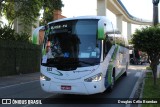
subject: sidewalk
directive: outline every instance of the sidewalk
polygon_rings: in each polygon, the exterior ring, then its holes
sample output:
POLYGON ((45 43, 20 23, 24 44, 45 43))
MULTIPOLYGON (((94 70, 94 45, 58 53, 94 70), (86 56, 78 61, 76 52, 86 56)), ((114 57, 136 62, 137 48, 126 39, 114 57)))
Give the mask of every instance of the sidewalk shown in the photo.
POLYGON ((38 81, 40 77, 40 73, 38 72, 34 73, 26 74, 17 75, 2 77, 0 77, 0 87, 4 87, 10 85, 18 84, 32 81, 36 81, 37 80, 38 81))
MULTIPOLYGON (((129 98, 132 98, 130 99, 135 98, 140 98, 143 91, 143 87, 141 86, 143 86, 143 82, 146 72, 146 67, 149 65, 147 64, 143 65, 130 65, 130 69, 137 69, 141 70, 140 75, 135 85, 131 94, 129 98)), ((137 104, 128 104, 124 107, 138 107, 141 105, 137 104)))

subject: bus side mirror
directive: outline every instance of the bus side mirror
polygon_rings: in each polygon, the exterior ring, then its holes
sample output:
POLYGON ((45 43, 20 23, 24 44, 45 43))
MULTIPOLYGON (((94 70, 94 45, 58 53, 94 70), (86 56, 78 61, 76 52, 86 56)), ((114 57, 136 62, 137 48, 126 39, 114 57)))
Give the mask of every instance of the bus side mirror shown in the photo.
POLYGON ((44 31, 43 28, 44 30, 44 26, 39 26, 41 27, 37 27, 33 32, 32 37, 32 43, 35 44, 39 44, 39 40, 42 39, 43 39, 44 34, 42 32, 40 35, 40 31, 44 31), (41 38, 40 36, 41 34, 41 38))
POLYGON ((105 26, 103 25, 105 25, 103 20, 99 20, 98 23, 98 33, 97 37, 98 35, 97 39, 100 40, 104 40, 105 38, 105 28, 104 30, 105 26))

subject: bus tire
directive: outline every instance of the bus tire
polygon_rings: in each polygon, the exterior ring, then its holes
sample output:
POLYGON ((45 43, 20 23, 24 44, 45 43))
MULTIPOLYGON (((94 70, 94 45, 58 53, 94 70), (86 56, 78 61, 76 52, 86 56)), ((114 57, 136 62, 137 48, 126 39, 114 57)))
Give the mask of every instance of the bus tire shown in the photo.
POLYGON ((123 72, 123 76, 127 76, 128 66, 128 61, 126 64, 126 69, 124 73, 123 72))
POLYGON ((123 76, 127 76, 127 72, 126 70, 123 74, 123 76))

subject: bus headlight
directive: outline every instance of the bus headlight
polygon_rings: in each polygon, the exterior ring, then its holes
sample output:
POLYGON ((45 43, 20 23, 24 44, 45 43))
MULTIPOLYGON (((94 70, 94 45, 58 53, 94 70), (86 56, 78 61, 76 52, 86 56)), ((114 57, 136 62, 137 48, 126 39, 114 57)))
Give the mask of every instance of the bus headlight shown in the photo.
POLYGON ((102 79, 102 73, 99 73, 95 75, 84 80, 86 82, 95 82, 103 80, 102 79))
POLYGON ((48 77, 42 74, 41 73, 40 80, 50 81, 51 79, 48 77))

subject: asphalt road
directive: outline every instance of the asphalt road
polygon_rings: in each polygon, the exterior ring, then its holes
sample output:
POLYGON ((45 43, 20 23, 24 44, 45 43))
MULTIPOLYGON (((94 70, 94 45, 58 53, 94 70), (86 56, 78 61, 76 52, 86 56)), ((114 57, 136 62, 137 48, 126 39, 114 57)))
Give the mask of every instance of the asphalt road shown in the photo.
POLYGON ((51 98, 50 100, 61 98, 64 103, 65 99, 69 99, 69 103, 72 103, 72 100, 78 98, 82 99, 82 101, 77 102, 79 103, 71 104, 54 104, 34 105, 0 105, 0 107, 8 106, 9 107, 51 107, 49 106, 56 107, 82 107, 80 106, 86 107, 90 106, 91 107, 125 107, 125 104, 107 104, 106 105, 105 100, 107 100, 107 98, 113 98, 113 101, 115 98, 120 99, 125 98, 129 98, 138 79, 141 75, 142 74, 141 72, 143 68, 144 70, 144 66, 130 66, 128 71, 128 75, 126 77, 122 77, 116 81, 116 83, 112 92, 109 92, 107 91, 101 94, 89 95, 90 96, 80 95, 66 95, 47 93, 45 92, 41 89, 39 81, 39 73, 32 74, 30 75, 16 76, 0 78, 0 98, 39 98, 43 100, 43 101, 47 101, 48 99, 46 98, 51 98), (83 98, 88 98, 89 101, 90 99, 91 104, 86 104, 86 100, 83 98), (105 101, 101 104, 100 102, 99 98, 105 101), (93 103, 92 105, 92 98, 94 98, 93 103), (18 77, 20 77, 22 78, 18 80, 18 77))

